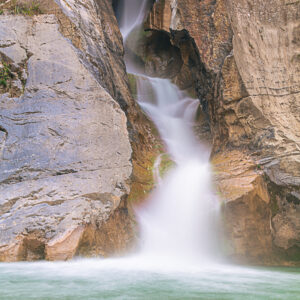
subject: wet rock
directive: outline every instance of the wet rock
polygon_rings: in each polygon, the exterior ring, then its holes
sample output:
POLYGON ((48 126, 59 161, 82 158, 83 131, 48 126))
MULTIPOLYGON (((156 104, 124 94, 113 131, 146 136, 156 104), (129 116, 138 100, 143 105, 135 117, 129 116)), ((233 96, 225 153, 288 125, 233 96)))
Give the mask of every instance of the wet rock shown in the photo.
POLYGON ((271 214, 269 208, 270 202, 270 198, 267 185, 262 178, 262 172, 256 166, 250 156, 245 153, 236 150, 229 152, 216 154, 212 161, 215 171, 215 178, 217 185, 220 199, 226 199, 222 207, 222 213, 224 217, 223 224, 223 232, 227 238, 224 243, 224 250, 226 255, 236 262, 244 263, 246 258, 248 263, 257 263, 258 260, 266 264, 272 263, 272 258, 269 256, 272 249, 272 243, 270 222, 271 214))

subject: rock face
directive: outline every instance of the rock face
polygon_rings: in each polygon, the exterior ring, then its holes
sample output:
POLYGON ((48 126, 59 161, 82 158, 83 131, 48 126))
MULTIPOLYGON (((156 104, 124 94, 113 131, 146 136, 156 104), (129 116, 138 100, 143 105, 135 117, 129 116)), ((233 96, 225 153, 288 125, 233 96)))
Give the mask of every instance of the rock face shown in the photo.
POLYGON ((289 254, 290 258, 300 261, 300 201, 299 197, 300 177, 300 67, 297 57, 299 56, 300 46, 298 42, 300 21, 299 22, 300 3, 288 1, 274 1, 267 3, 260 1, 253 1, 249 3, 245 1, 229 1, 228 6, 234 35, 233 42, 233 51, 237 68, 249 96, 241 98, 235 105, 229 105, 235 114, 235 121, 231 120, 240 128, 237 138, 241 139, 239 144, 245 144, 253 155, 258 166, 264 170, 265 180, 269 184, 270 205, 270 232, 273 250, 285 254, 289 254))
POLYGON ((0 9, 4 11, 0 18, 0 53, 1 57, 0 72, 1 117, 0 122, 1 177, 0 220, 0 261, 47 259, 52 260, 71 258, 75 255, 89 256, 94 255, 108 256, 127 251, 134 244, 135 236, 134 222, 129 203, 143 198, 153 187, 151 167, 159 151, 154 147, 158 140, 153 126, 140 110, 130 92, 128 79, 123 58, 124 52, 122 39, 110 0, 69 1, 37 0, 34 7, 30 0, 6 1, 0 0, 0 9))
POLYGON ((228 238, 227 253, 232 259, 245 262, 272 264, 288 263, 297 264, 300 260, 300 134, 299 53, 300 3, 296 1, 228 0, 202 0, 156 1, 146 23, 146 29, 167 32, 172 44, 180 49, 183 65, 177 78, 191 78, 204 111, 209 115, 213 144, 212 160, 216 169, 216 180, 224 201, 225 232, 228 238))
POLYGON ((0 174, 0 261, 47 259, 52 260, 72 258, 75 254, 90 255, 106 255, 120 252, 131 244, 133 236, 133 230, 127 207, 128 184, 132 171, 131 156, 132 152, 127 129, 127 120, 124 112, 119 105, 102 86, 82 58, 79 50, 60 33, 59 20, 55 15, 45 14, 31 17, 5 15, 0 17, 0 47, 1 62, 11 70, 10 89, 1 89, 0 102, 1 107, 0 116, 1 149, 0 174), (87 243, 91 243, 89 248, 84 247, 87 243))

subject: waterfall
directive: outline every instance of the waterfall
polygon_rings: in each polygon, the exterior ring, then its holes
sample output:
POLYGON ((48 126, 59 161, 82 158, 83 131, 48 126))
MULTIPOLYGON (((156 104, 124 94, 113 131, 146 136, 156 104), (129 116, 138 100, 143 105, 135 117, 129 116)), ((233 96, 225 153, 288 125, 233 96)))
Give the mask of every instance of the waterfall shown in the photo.
MULTIPOLYGON (((163 177, 160 173, 160 165, 166 154, 160 154, 154 164, 153 174, 156 181, 156 189, 136 212, 140 230, 140 246, 137 252, 123 257, 103 258, 85 258, 79 257, 70 261, 44 261, 34 262, 0 263, 0 300, 17 299, 27 300, 46 299, 69 299, 76 300, 109 299, 114 300, 151 299, 241 299, 245 300, 286 299, 290 300, 299 299, 300 291, 300 268, 285 268, 243 267, 217 261, 214 250, 219 248, 215 241, 219 238, 215 229, 215 222, 218 218, 218 200, 211 191, 211 168, 209 162, 210 151, 198 141, 193 132, 194 118, 200 102, 191 98, 168 80, 147 77, 128 54, 126 61, 127 69, 136 74, 137 84, 138 103, 144 111, 155 123, 165 144, 168 155, 174 162, 174 167, 163 177)), ((116 6, 126 2, 126 7, 118 7, 122 16, 120 23, 125 42, 130 35, 130 48, 133 37, 141 25, 150 0, 119 0, 113 2, 116 6)), ((82 240, 84 248, 90 243, 84 243, 85 239, 106 242, 110 245, 110 236, 94 235, 89 230, 82 240)), ((76 237, 71 237, 61 247, 76 247, 76 237)), ((37 248, 35 237, 29 234, 25 243, 37 248)), ((31 250, 28 246, 28 259, 32 256, 31 250)), ((19 249, 22 253, 25 248, 21 243, 19 249)), ((73 210, 77 209, 75 200, 73 210)))
POLYGON ((121 0, 120 3, 119 10, 118 14, 120 15, 119 25, 121 33, 125 41, 131 31, 136 27, 140 26, 144 20, 145 12, 148 6, 148 0, 121 0))
POLYGON ((212 234, 214 216, 217 211, 218 203, 211 191, 211 184, 209 158, 209 151, 197 141, 193 134, 193 122, 199 101, 188 97, 167 79, 143 78, 138 79, 138 96, 139 104, 156 125, 169 153, 176 166, 162 180, 157 188, 150 197, 148 204, 137 212, 141 233, 142 244, 141 249, 142 253, 163 257, 182 259, 190 258, 207 260, 213 251, 212 234), (147 83, 153 87, 154 101, 148 102, 143 90, 147 83))
MULTIPOLYGON (((215 196, 211 191, 211 174, 209 160, 209 150, 199 143, 193 134, 193 125, 197 109, 199 105, 199 100, 190 98, 167 79, 154 78, 148 77, 137 68, 134 61, 127 57, 125 58, 127 70, 135 74, 137 81, 137 94, 138 102, 143 110, 152 120, 158 129, 169 155, 175 163, 175 167, 162 179, 158 183, 156 190, 152 193, 146 205, 136 211, 141 236, 140 255, 157 262, 159 258, 170 261, 184 261, 188 260, 206 262, 211 258, 215 245, 213 230, 218 208, 218 202, 215 196)), ((121 23, 121 31, 123 35, 126 51, 126 40, 132 31, 141 26, 146 12, 147 1, 141 1, 129 0, 123 12, 121 23)), ((159 163, 155 163, 154 171, 157 178, 159 163)))

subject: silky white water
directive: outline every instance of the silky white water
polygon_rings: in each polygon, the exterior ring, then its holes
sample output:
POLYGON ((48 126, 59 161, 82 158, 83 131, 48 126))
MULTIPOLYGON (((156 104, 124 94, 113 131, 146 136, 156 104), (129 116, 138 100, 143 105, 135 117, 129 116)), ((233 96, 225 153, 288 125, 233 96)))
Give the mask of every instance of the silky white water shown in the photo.
POLYGON ((149 1, 145 0, 121 0, 119 6, 119 13, 120 17, 119 24, 120 30, 124 39, 125 40, 131 31, 136 27, 141 25, 145 16, 145 13, 148 6, 149 1))
POLYGON ((214 250, 216 233, 213 226, 218 212, 218 201, 211 191, 211 185, 210 166, 208 160, 210 152, 195 139, 193 132, 193 125, 199 101, 188 97, 167 79, 150 78, 139 76, 138 81, 138 97, 139 103, 143 109, 154 122, 158 129, 170 156, 175 163, 174 167, 165 178, 161 179, 157 188, 150 197, 146 206, 136 212, 141 230, 141 239, 142 243, 140 255, 147 255, 147 259, 153 258, 153 264, 157 263, 158 259, 164 257, 164 262, 179 261, 188 261, 193 264, 208 263, 214 250))
MULTIPOLYGON (((216 227, 218 215, 218 201, 212 192, 208 150, 195 139, 192 128, 194 118, 198 105, 198 101, 190 98, 167 80, 147 77, 140 74, 138 78, 138 100, 142 108, 155 123, 166 145, 167 150, 176 166, 162 179, 159 174, 159 157, 154 166, 154 173, 157 183, 157 187, 143 207, 137 209, 137 217, 140 229, 140 243, 137 253, 127 257, 110 259, 79 259, 67 262, 30 262, 7 264, 0 264, 0 299, 45 300, 119 299, 123 300, 142 299, 150 300, 173 299, 273 299, 300 299, 300 270, 293 268, 257 268, 243 267, 217 262, 218 238, 216 227)), ((148 4, 147 0, 123 0, 123 12, 121 20, 121 30, 125 40, 133 29, 141 24, 148 4)), ((126 67, 132 72, 141 72, 129 58, 126 67)))
MULTIPOLYGON (((133 57, 126 58, 127 70, 135 74, 137 82, 137 95, 138 101, 143 110, 154 122, 166 147, 168 153, 175 164, 174 168, 162 180, 158 175, 159 163, 155 164, 154 172, 156 176, 158 185, 143 208, 136 211, 138 221, 140 229, 140 238, 141 242, 139 255, 140 259, 144 256, 147 261, 151 260, 153 264, 169 264, 180 261, 195 264, 208 263, 214 251, 216 232, 213 232, 218 209, 218 201, 211 191, 211 181, 209 159, 209 151, 196 140, 193 131, 193 126, 197 109, 199 105, 199 100, 190 98, 167 79, 151 78, 142 74, 133 57)), ((139 37, 137 29, 142 30, 141 23, 143 21, 148 1, 129 0, 128 6, 123 12, 121 19, 121 29, 126 50, 127 41, 130 37, 131 49, 135 46, 135 38, 139 37), (137 18, 130 18, 135 8, 137 18), (129 36, 133 33, 133 38, 129 36)))

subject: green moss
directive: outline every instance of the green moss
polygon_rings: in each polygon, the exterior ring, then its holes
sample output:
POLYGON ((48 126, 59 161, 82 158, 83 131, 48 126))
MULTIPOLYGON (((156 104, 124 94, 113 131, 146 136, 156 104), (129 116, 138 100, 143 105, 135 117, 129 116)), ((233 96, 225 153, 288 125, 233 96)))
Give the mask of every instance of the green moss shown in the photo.
MULTIPOLYGON (((153 154, 154 153, 149 153, 149 155, 142 160, 142 164, 133 163, 133 182, 129 196, 128 201, 134 204, 138 204, 142 202, 153 189, 157 183, 154 181, 153 174, 154 164, 157 158, 157 153, 153 154)), ((162 154, 161 158, 161 162, 159 168, 159 172, 161 177, 165 176, 166 174, 175 164, 170 158, 168 154, 162 154)))
MULTIPOLYGON (((147 38, 149 38, 152 34, 152 32, 150 31, 145 31, 145 30, 138 27, 132 30, 127 38, 126 42, 126 46, 130 48, 129 49, 137 51, 142 50, 140 49, 136 49, 142 47, 145 45, 147 38)), ((141 55, 143 54, 141 53, 140 53, 141 55)))
POLYGON ((163 154, 161 157, 161 162, 159 168, 159 172, 161 177, 164 177, 167 173, 170 170, 175 166, 175 162, 172 160, 168 154, 163 154))
POLYGON ((3 79, 0 79, 0 86, 4 87, 5 89, 7 86, 7 81, 3 79))
POLYGON ((128 77, 129 87, 131 93, 136 100, 137 94, 137 84, 135 75, 128 73, 128 77))
POLYGON ((3 15, 4 12, 1 8, 0 11, 0 15, 3 15))
MULTIPOLYGON (((153 126, 151 126, 151 132, 153 136, 157 137, 161 136, 159 134, 159 132, 156 126, 153 124, 153 126)), ((156 147, 160 146, 161 145, 156 145, 156 147)))

